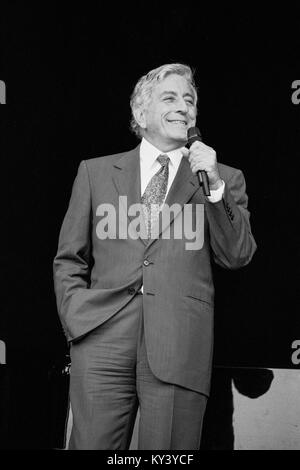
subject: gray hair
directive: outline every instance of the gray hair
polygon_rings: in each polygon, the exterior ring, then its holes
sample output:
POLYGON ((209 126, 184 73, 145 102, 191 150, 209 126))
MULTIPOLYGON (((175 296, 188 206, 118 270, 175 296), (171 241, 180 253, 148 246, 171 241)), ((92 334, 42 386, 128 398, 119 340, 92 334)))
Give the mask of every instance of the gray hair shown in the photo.
POLYGON ((168 75, 173 74, 184 76, 194 91, 195 95, 195 104, 197 104, 197 90, 194 79, 194 72, 188 65, 177 63, 163 65, 152 70, 140 78, 135 87, 131 96, 130 103, 132 115, 130 125, 132 131, 141 139, 141 134, 140 127, 135 118, 134 113, 135 110, 141 107, 146 108, 151 100, 153 90, 158 83, 165 79, 168 75))

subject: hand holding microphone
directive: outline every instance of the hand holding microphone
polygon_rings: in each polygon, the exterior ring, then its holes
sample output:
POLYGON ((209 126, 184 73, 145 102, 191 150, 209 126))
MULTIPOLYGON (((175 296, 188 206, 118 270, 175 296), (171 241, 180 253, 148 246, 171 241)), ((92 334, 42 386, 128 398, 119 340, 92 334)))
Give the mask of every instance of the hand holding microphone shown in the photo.
POLYGON ((210 190, 218 189, 221 185, 222 181, 219 174, 216 156, 216 152, 214 150, 203 143, 199 129, 196 127, 192 127, 188 129, 188 142, 187 147, 190 148, 183 151, 184 156, 188 157, 191 167, 192 172, 198 174, 199 181, 200 185, 203 185, 203 189, 205 196, 210 196, 210 190))

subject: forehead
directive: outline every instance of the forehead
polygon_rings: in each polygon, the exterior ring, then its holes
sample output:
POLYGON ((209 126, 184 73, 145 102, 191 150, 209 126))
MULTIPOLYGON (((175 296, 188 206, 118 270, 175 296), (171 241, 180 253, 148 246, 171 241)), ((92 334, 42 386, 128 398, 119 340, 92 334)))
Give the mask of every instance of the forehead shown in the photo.
POLYGON ((165 92, 170 91, 174 92, 178 94, 191 94, 192 96, 196 95, 194 90, 186 78, 183 76, 175 74, 171 74, 166 77, 160 82, 156 85, 153 91, 157 96, 165 92))

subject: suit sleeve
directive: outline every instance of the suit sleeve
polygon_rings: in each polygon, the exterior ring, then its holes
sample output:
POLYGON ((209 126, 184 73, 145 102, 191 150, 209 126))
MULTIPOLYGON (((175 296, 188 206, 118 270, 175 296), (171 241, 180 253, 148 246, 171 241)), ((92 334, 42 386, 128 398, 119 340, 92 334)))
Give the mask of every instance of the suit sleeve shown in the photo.
POLYGON ((79 288, 89 289, 90 281, 90 260, 91 252, 90 229, 92 220, 91 203, 91 194, 88 173, 86 164, 83 160, 79 166, 78 172, 73 185, 69 206, 60 231, 57 254, 54 259, 53 267, 54 283, 58 312, 64 329, 68 337, 68 331, 65 319, 72 296, 79 288))
POLYGON ((250 221, 250 214, 247 208, 248 204, 248 198, 246 192, 246 184, 243 174, 240 170, 236 170, 228 181, 225 182, 225 188, 222 200, 216 203, 207 203, 207 215, 209 224, 210 240, 213 255, 215 262, 225 268, 232 269, 236 269, 246 265, 250 262, 257 247, 253 236, 251 232, 250 221))

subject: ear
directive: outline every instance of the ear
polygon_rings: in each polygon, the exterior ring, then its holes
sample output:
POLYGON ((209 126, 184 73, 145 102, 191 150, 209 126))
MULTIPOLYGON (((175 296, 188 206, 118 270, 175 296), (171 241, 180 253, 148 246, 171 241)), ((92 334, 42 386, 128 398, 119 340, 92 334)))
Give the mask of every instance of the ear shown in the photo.
POLYGON ((142 107, 138 107, 133 111, 134 117, 140 128, 145 129, 146 127, 146 120, 145 111, 142 107))

